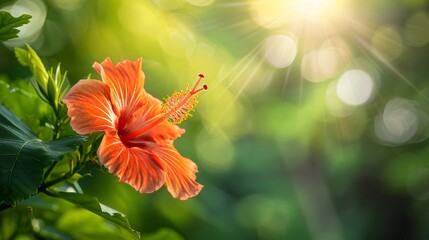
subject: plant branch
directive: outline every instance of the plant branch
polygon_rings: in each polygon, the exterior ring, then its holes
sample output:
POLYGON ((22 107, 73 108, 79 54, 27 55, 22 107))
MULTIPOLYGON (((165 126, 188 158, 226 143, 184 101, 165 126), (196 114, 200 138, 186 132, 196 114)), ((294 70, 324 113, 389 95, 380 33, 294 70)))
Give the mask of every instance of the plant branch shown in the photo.
POLYGON ((44 190, 54 185, 66 180, 70 178, 80 170, 83 168, 79 165, 76 165, 76 166, 73 170, 66 174, 60 177, 49 182, 46 182, 42 184, 39 188, 39 192, 44 190))

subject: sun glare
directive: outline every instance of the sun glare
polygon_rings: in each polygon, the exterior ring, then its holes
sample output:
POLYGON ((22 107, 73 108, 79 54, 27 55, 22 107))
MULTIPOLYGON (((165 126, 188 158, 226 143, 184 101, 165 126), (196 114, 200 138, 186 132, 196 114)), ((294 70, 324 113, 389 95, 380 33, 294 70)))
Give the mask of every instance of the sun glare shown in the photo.
MULTIPOLYGON (((419 91, 408 78, 395 67, 396 63, 405 56, 408 46, 423 46, 429 42, 429 32, 425 27, 429 21, 429 13, 419 12, 410 17, 405 26, 372 23, 370 18, 362 18, 369 14, 354 6, 356 2, 344 0, 246 0, 222 6, 248 11, 251 17, 230 27, 247 26, 246 38, 247 42, 256 44, 250 46, 239 62, 231 69, 226 68, 221 80, 232 79, 228 83, 227 89, 238 88, 237 93, 231 106, 238 100, 241 94, 261 91, 273 82, 274 77, 281 76, 283 81, 281 94, 289 94, 289 86, 296 87, 299 101, 306 97, 306 85, 330 86, 326 93, 327 99, 326 105, 333 116, 342 117, 350 116, 353 112, 362 110, 377 97, 385 81, 379 74, 385 68, 419 93, 419 91)), ((405 129, 403 136, 395 117, 398 112, 403 118, 404 122, 419 116, 403 110, 390 112, 388 107, 382 121, 374 122, 380 142, 400 144, 411 141, 405 133, 412 135, 414 125, 400 125, 405 129)), ((225 94, 221 93, 217 98, 221 99, 225 94)))
POLYGON ((290 65, 294 60, 296 56, 297 50, 297 46, 294 39, 288 36, 284 35, 272 35, 267 38, 264 45, 264 55, 267 61, 273 66, 277 68, 282 68, 290 65))
POLYGON ((307 18, 314 19, 330 17, 337 15, 340 11, 342 7, 342 6, 341 2, 333 0, 304 0, 302 1, 297 1, 297 6, 296 10, 307 18))
POLYGON ((302 24, 302 21, 322 20, 339 16, 344 9, 343 2, 340 0, 294 0, 290 1, 280 0, 273 0, 268 3, 265 1, 251 1, 249 4, 254 21, 265 28, 275 28, 291 24, 302 24))

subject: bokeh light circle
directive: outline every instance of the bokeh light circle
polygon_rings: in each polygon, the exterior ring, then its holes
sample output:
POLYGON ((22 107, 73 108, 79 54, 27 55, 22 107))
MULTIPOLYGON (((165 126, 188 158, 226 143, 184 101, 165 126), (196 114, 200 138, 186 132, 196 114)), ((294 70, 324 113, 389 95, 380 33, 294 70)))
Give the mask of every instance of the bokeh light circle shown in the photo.
POLYGON ((160 44, 165 53, 166 53, 173 57, 180 58, 185 58, 194 51, 196 44, 196 40, 194 34, 190 30, 185 27, 180 28, 171 28, 167 30, 162 34, 158 38, 160 44))
POLYGON ((412 16, 407 20, 404 32, 405 36, 405 39, 408 45, 414 47, 419 47, 423 46, 429 42, 429 15, 425 12, 422 11, 417 13, 412 16))
POLYGON ((342 47, 336 47, 332 46, 329 42, 325 42, 320 48, 313 50, 309 52, 302 58, 301 63, 301 74, 303 78, 309 81, 314 82, 319 82, 324 81, 335 76, 343 68, 345 61, 345 53, 347 49, 343 49, 342 47))
POLYGON ((419 122, 419 115, 418 111, 416 107, 416 103, 412 101, 399 98, 394 98, 387 103, 384 109, 383 113, 378 116, 375 121, 375 133, 378 139, 385 143, 395 145, 400 145, 408 142, 415 136, 418 131, 420 123, 419 122))
POLYGON ((215 0, 188 0, 189 3, 196 6, 201 7, 203 7, 211 5, 214 1, 215 0))
POLYGON ((410 195, 416 199, 421 201, 429 199, 429 184, 428 186, 429 178, 429 169, 427 168, 421 168, 416 170, 409 176, 407 184, 407 188, 410 195))
POLYGON ((206 131, 202 131, 199 136, 196 142, 196 147, 198 155, 200 160, 199 162, 203 168, 207 171, 216 173, 220 173, 228 171, 232 166, 234 162, 234 149, 231 143, 229 138, 224 134, 220 134, 219 132, 213 132, 210 134, 206 131))
POLYGON ((362 70, 354 69, 346 72, 342 75, 338 81, 336 88, 336 93, 340 100, 349 105, 354 106, 358 106, 364 104, 370 100, 373 94, 374 88, 374 84, 373 80, 369 74, 362 70))
POLYGON ((309 81, 314 82, 319 82, 325 80, 325 78, 322 74, 322 69, 320 64, 319 63, 319 59, 318 51, 315 50, 308 53, 302 58, 301 63, 301 74, 303 78, 309 81))
POLYGON ((297 52, 297 45, 295 40, 290 37, 286 35, 281 35, 277 34, 279 35, 274 35, 270 36, 265 40, 264 49, 264 55, 266 60, 273 66, 277 68, 283 68, 290 65, 294 60, 296 56, 297 52))
POLYGON ((373 51, 381 58, 386 61, 390 61, 394 60, 399 57, 402 53, 404 48, 401 37, 398 32, 394 27, 390 26, 385 26, 377 30, 372 37, 371 46, 373 51))
POLYGON ((290 7, 288 1, 280 0, 270 0, 268 4, 266 1, 249 1, 250 12, 253 19, 256 23, 265 28, 270 28, 268 29, 279 27, 286 24, 289 21, 287 13, 290 12, 290 7))
POLYGON ((29 23, 17 28, 21 31, 18 34, 19 38, 12 39, 4 43, 7 47, 18 47, 22 46, 27 43, 33 43, 39 36, 46 19, 47 11, 45 4, 40 0, 27 1, 25 0, 17 0, 14 4, 5 6, 0 10, 5 10, 9 12, 14 16, 17 17, 23 14, 28 14, 32 16, 29 23))
POLYGON ((186 0, 152 0, 152 1, 155 5, 161 9, 166 10, 174 10, 179 9, 185 4, 186 0))
POLYGON ((326 100, 326 108, 331 115, 338 117, 345 117, 349 116, 354 113, 355 109, 355 108, 343 103, 338 97, 336 93, 336 89, 337 83, 335 82, 331 82, 328 87, 326 93, 325 102, 326 100))
POLYGON ((51 2, 57 7, 66 10, 70 11, 74 11, 82 7, 84 3, 84 0, 51 0, 51 2))
POLYGON ((331 47, 325 47, 318 50, 318 62, 322 71, 321 74, 326 78, 333 76, 337 71, 339 66, 339 58, 337 54, 337 50, 335 48, 331 47))

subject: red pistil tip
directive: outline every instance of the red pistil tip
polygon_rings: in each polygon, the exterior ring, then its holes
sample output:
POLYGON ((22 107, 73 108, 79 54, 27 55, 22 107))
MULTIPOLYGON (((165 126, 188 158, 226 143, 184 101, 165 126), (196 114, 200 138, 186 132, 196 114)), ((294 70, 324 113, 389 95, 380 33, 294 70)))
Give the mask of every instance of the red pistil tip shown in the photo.
POLYGON ((200 91, 204 91, 208 89, 208 85, 204 83, 198 88, 200 81, 204 78, 204 74, 199 74, 199 79, 195 83, 192 89, 189 89, 189 85, 187 86, 186 91, 182 90, 183 91, 174 92, 170 97, 166 98, 165 102, 162 106, 162 110, 164 118, 174 124, 178 124, 180 123, 189 117, 192 116, 191 113, 198 102, 197 95, 200 91))
POLYGON ((203 90, 207 90, 208 88, 209 87, 205 84, 201 85, 203 86, 197 89, 198 86, 202 78, 203 80, 204 76, 203 74, 198 74, 199 78, 196 82, 194 86, 191 90, 191 91, 188 92, 192 95, 193 95, 203 90))

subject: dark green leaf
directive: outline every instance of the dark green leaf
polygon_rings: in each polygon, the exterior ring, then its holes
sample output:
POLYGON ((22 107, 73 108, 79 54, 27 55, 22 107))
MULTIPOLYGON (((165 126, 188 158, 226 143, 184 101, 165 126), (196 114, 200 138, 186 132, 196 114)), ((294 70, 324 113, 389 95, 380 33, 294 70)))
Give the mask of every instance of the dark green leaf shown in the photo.
POLYGON ((66 192, 59 192, 54 194, 55 195, 68 201, 87 210, 92 212, 122 227, 127 230, 133 235, 135 239, 139 239, 139 234, 131 228, 129 223, 124 214, 123 214, 100 203, 96 198, 88 196, 83 194, 66 192))
POLYGON ((28 127, 3 105, 0 105, 0 199, 0 203, 9 204, 13 205, 18 201, 28 198, 37 193, 38 188, 42 183, 45 168, 51 165, 53 161, 57 161, 65 154, 74 150, 76 146, 85 138, 81 136, 65 138, 49 142, 44 142, 38 138, 28 127))
POLYGON ((31 198, 25 200, 18 203, 16 207, 0 212, 0 239, 17 239, 15 234, 28 234, 30 239, 119 239, 135 239, 128 231, 117 225, 85 209, 78 207, 72 203, 60 198, 53 198, 44 194, 39 194, 31 198))
POLYGON ((52 140, 52 128, 46 124, 50 116, 46 113, 49 112, 48 105, 46 104, 37 97, 32 86, 27 82, 29 81, 19 80, 11 81, 4 77, 0 77, 0 104, 4 105, 17 116, 42 140, 52 140), (21 103, 25 102, 25 104, 21 103))
POLYGON ((20 30, 16 29, 16 28, 28 23, 31 16, 26 14, 24 14, 16 18, 12 16, 9 12, 4 11, 0 11, 0 41, 6 41, 10 39, 17 38, 20 31, 20 30))

